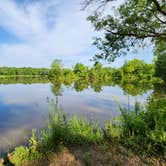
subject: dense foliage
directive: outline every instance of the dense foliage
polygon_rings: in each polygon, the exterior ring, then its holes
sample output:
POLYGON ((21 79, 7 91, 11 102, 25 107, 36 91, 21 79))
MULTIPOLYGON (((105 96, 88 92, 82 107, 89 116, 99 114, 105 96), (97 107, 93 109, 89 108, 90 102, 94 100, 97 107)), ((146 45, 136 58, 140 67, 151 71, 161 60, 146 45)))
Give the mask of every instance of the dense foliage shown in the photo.
POLYGON ((61 92, 62 84, 69 86, 74 86, 75 91, 81 91, 90 87, 99 93, 102 89, 102 87, 111 85, 112 86, 117 85, 121 87, 127 94, 136 95, 140 94, 150 89, 153 89, 153 83, 156 82, 156 78, 154 77, 155 71, 154 73, 154 68, 155 68, 153 64, 148 64, 141 60, 133 59, 125 62, 123 66, 119 68, 103 67, 100 63, 96 63, 90 68, 81 63, 77 63, 72 69, 63 68, 61 61, 54 61, 49 70, 44 68, 40 69, 28 68, 5 68, 7 67, 0 68, 1 73, 0 78, 0 83, 6 84, 13 83, 34 83, 41 82, 45 83, 50 82, 52 83, 52 91, 57 97, 61 92), (30 73, 33 69, 33 71, 30 75, 30 73))
POLYGON ((166 80, 166 41, 157 41, 156 44, 157 42, 156 46, 157 44, 155 51, 156 58, 155 67, 155 72, 156 76, 157 76, 161 77, 165 82, 166 80))
MULTIPOLYGON (((97 60, 104 59, 109 61, 113 61, 119 56, 127 54, 128 51, 142 48, 142 49, 146 46, 150 46, 150 44, 154 44, 154 53, 157 57, 156 64, 156 75, 160 77, 165 80, 166 79, 166 75, 165 73, 166 69, 164 64, 166 63, 166 53, 165 55, 166 47, 166 0, 126 0, 116 9, 116 13, 106 15, 96 11, 94 15, 93 15, 88 18, 94 26, 96 31, 101 31, 104 35, 101 37, 97 37, 94 43, 98 48, 101 52, 99 54, 95 55, 94 60, 99 61, 97 60)), ((110 7, 113 0, 85 0, 85 8, 90 5, 98 6, 98 9, 101 8, 107 7, 111 9, 110 7)))
POLYGON ((12 67, 0 67, 0 77, 13 76, 28 76, 32 77, 39 76, 43 76, 43 77, 48 75, 49 71, 49 69, 45 68, 38 68, 24 67, 20 68, 12 67))
MULTIPOLYGON (((166 3, 164 0, 158 1, 160 0, 127 0, 117 9, 116 14, 112 15, 103 16, 99 13, 95 13, 94 15, 89 17, 89 19, 94 25, 97 31, 104 31, 104 37, 95 39, 97 40, 94 43, 99 49, 103 51, 102 54, 96 56, 96 58, 101 58, 106 59, 112 61, 117 57, 122 55, 137 45, 142 45, 142 46, 146 43, 146 39, 151 42, 157 45, 159 41, 166 42, 166 3)), ((111 1, 112 0, 104 1, 100 0, 96 1, 93 0, 89 0, 88 3, 101 1, 99 2, 104 3, 111 1)))
POLYGON ((146 106, 146 109, 143 107, 138 103, 136 103, 135 108, 136 109, 132 110, 120 108, 122 115, 118 121, 111 121, 110 124, 107 124, 106 129, 107 134, 109 138, 115 139, 119 139, 123 144, 129 148, 131 148, 138 153, 139 152, 140 152, 145 155, 154 156, 152 155, 158 156, 162 156, 166 159, 166 98, 156 98, 152 95, 146 106))

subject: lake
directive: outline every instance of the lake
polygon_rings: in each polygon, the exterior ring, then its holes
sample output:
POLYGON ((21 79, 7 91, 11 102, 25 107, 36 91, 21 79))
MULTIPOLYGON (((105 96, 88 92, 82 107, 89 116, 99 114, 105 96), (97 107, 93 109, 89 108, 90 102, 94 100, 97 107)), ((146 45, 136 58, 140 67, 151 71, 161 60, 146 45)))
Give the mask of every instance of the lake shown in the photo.
POLYGON ((91 121, 97 120, 103 125, 105 121, 107 121, 112 117, 118 116, 120 113, 115 98, 122 106, 129 107, 133 107, 136 100, 142 103, 145 103, 147 98, 153 91, 152 89, 148 89, 147 91, 140 94, 133 96, 125 92, 122 88, 117 85, 111 86, 104 86, 100 91, 96 92, 89 86, 81 90, 75 87, 75 85, 67 86, 60 84, 53 84, 48 82, 44 83, 11 83, 9 84, 5 82, 0 84, 0 149, 0 155, 11 150, 17 146, 25 143, 32 129, 40 129, 46 125, 47 120, 48 106, 49 108, 48 100, 58 101, 58 105, 61 105, 64 111, 65 112, 70 115, 75 114, 79 116, 85 116, 91 121))

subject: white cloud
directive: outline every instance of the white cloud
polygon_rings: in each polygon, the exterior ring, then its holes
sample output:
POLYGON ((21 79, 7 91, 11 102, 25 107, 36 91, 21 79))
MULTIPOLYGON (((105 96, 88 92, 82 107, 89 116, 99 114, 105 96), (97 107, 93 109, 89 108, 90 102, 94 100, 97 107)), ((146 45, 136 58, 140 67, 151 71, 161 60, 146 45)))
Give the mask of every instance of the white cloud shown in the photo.
POLYGON ((36 3, 32 3, 19 4, 12 0, 1 0, 0 7, 0 27, 13 34, 22 42, 12 43, 0 43, 0 57, 1 65, 18 66, 48 66, 54 58, 60 58, 66 60, 76 59, 80 60, 81 55, 87 52, 91 47, 92 37, 94 33, 92 28, 90 24, 86 19, 87 13, 80 11, 80 4, 77 0, 64 3, 59 0, 58 1, 52 0, 46 2, 42 1, 36 3))
MULTIPOLYGON (((20 41, 13 43, 3 43, 1 38, 0 51, 0 66, 32 66, 39 67, 43 66, 48 67, 53 59, 59 58, 63 60, 64 64, 69 65, 74 64, 77 62, 82 62, 90 65, 89 59, 95 54, 95 50, 92 46, 92 37, 96 35, 90 23, 86 19, 88 15, 92 12, 92 10, 80 11, 81 7, 80 2, 81 4, 82 0, 62 1, 63 0, 35 1, 26 1, 26 3, 19 3, 14 0, 0 0, 0 27, 16 37, 20 41)), ((115 62, 115 66, 121 65, 125 59, 122 57, 115 62)), ((111 5, 117 6, 124 1, 123 0, 119 0, 118 3, 114 3, 111 5)), ((108 7, 105 12, 109 12, 108 7)))

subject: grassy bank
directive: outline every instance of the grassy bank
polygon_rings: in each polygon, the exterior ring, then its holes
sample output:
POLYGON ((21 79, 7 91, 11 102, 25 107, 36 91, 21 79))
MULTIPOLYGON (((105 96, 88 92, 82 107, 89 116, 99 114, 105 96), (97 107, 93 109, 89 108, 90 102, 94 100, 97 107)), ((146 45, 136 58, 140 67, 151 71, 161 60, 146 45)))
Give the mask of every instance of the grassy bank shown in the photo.
POLYGON ((166 160, 166 98, 156 99, 153 97, 149 99, 146 108, 137 103, 136 102, 134 110, 128 110, 120 107, 122 115, 116 118, 110 120, 110 122, 105 124, 105 128, 100 128, 97 123, 91 123, 84 118, 79 118, 76 116, 70 117, 66 116, 62 109, 57 108, 57 106, 52 107, 55 109, 49 111, 49 123, 47 127, 41 131, 38 137, 34 136, 36 132, 32 131, 32 136, 29 140, 29 146, 27 147, 21 146, 16 148, 13 153, 6 157, 4 163, 7 164, 23 165, 28 163, 32 165, 42 165, 40 164, 49 165, 50 163, 63 162, 68 162, 74 165, 121 165, 122 163, 126 163, 126 165, 144 165, 151 164, 155 165, 160 164, 164 164, 166 160))

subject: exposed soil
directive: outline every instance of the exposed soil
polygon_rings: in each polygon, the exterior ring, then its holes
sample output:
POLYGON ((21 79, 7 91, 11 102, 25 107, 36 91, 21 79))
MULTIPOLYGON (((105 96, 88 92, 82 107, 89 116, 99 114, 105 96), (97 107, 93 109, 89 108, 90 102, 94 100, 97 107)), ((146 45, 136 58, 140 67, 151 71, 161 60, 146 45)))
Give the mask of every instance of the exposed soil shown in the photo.
POLYGON ((42 161, 36 161, 29 164, 25 164, 25 166, 144 166, 148 165, 161 166, 166 166, 166 162, 162 161, 162 162, 150 158, 145 160, 136 155, 129 151, 119 145, 109 145, 105 146, 101 145, 103 146, 90 146, 65 148, 60 152, 55 152, 51 154, 49 158, 41 160, 42 161))

